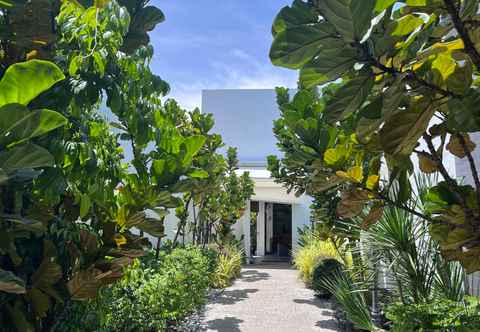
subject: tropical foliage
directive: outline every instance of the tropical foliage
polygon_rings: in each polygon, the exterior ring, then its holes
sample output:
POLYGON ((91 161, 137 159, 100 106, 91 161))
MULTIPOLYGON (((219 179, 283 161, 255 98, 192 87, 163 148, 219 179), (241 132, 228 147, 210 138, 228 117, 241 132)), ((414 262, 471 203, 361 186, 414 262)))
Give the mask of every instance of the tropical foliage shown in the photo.
MULTIPOLYGON (((360 248, 362 255, 362 265, 352 269, 335 269, 334 273, 325 273, 318 280, 319 285, 330 292, 339 304, 346 316, 356 327, 373 331, 391 326, 409 331, 418 331, 418 320, 424 321, 427 327, 435 321, 436 327, 447 329, 457 324, 466 329, 479 318, 475 306, 465 312, 466 321, 454 321, 454 314, 442 322, 431 310, 441 303, 454 308, 457 313, 462 312, 468 301, 468 287, 466 283, 466 274, 459 262, 449 262, 442 259, 439 243, 428 234, 427 222, 398 207, 386 207, 385 212, 378 222, 362 232, 360 248), (410 325, 404 318, 411 314, 410 325), (370 306, 376 315, 370 314, 370 306), (386 323, 386 318, 393 321, 386 323), (415 318, 415 312, 420 315, 415 318), (381 316, 386 312, 386 317, 381 316)), ((426 208, 423 192, 427 191, 437 179, 430 177, 422 176, 417 178, 416 186, 418 193, 407 202, 410 207, 422 211, 426 208)), ((393 197, 399 193, 393 192, 393 197)))
POLYGON ((475 104, 479 94, 476 74, 480 68, 480 55, 478 45, 478 1, 398 1, 368 0, 364 1, 314 0, 306 2, 297 0, 280 11, 273 24, 272 31, 274 38, 270 54, 273 64, 300 71, 300 90, 291 101, 282 89, 278 97, 283 117, 275 124, 275 132, 286 155, 281 161, 271 157, 270 167, 277 178, 299 193, 306 192, 315 195, 334 195, 337 215, 342 218, 362 217, 364 229, 382 217, 384 205, 395 205, 427 221, 431 236, 438 241, 445 259, 459 261, 470 272, 479 270, 480 180, 472 155, 475 145, 468 134, 480 130, 475 104), (431 187, 425 195, 430 204, 423 212, 411 209, 406 203, 412 192, 410 177, 417 166, 424 173, 440 173, 443 179, 431 187), (464 158, 470 168, 474 184, 466 184, 453 178, 448 172, 443 157, 446 150, 458 158, 464 158), (391 197, 389 188, 399 186, 398 197, 391 197), (322 89, 318 98, 315 87, 328 84, 322 89), (380 169, 388 170, 388 177, 381 176, 380 169))
POLYGON ((407 305, 397 304, 388 308, 387 317, 393 321, 392 331, 404 332, 415 331, 433 331, 437 330, 452 331, 475 331, 478 327, 480 323, 480 305, 478 299, 474 297, 468 297, 465 304, 449 300, 437 300, 432 303, 424 304, 415 304, 407 305))
MULTIPOLYGON (((161 10, 141 0, 81 1, 0 1, 0 257, 0 320, 3 330, 32 331, 55 330, 65 318, 75 301, 86 301, 96 298, 102 288, 122 278, 123 270, 151 246, 144 234, 159 238, 164 237, 164 220, 170 209, 180 207, 194 187, 200 194, 212 189, 203 185, 216 173, 234 183, 222 200, 233 207, 224 219, 231 223, 249 196, 237 187, 248 188, 251 184, 247 173, 239 179, 233 176, 220 154, 214 151, 223 144, 220 136, 210 133, 214 123, 211 115, 184 111, 174 100, 163 100, 169 89, 169 85, 149 69, 153 51, 147 32, 165 19, 161 10)), ((161 278, 152 283, 151 287, 172 283, 161 278)))
POLYGON ((316 236, 314 232, 306 230, 303 239, 302 246, 301 246, 293 252, 293 264, 298 269, 300 278, 308 285, 311 285, 313 280, 315 270, 319 263, 326 259, 334 259, 345 265, 351 266, 352 262, 351 254, 347 251, 345 247, 337 246, 331 239, 324 240, 316 236))
POLYGON ((231 147, 227 149, 226 159, 216 150, 222 146, 221 139, 218 135, 212 135, 207 142, 205 150, 196 158, 204 175, 199 177, 195 182, 188 183, 189 192, 183 197, 183 204, 177 210, 177 215, 181 221, 178 228, 173 245, 176 245, 180 235, 184 236, 188 233, 192 234, 192 242, 204 246, 212 241, 220 246, 236 243, 231 228, 235 222, 241 218, 245 212, 247 200, 253 195, 253 182, 250 178, 248 172, 237 175, 238 162, 236 149, 231 147))
POLYGON ((210 280, 214 279, 214 273, 210 266, 217 264, 217 260, 209 252, 193 246, 187 246, 183 248, 177 248, 170 252, 163 250, 159 261, 152 250, 147 256, 135 260, 133 264, 127 268, 122 279, 113 285, 102 290, 100 295, 97 299, 84 303, 79 303, 72 307, 68 314, 69 319, 61 322, 58 331, 160 331, 171 330, 178 326, 187 316, 200 307, 206 300, 207 291, 211 285, 210 280))

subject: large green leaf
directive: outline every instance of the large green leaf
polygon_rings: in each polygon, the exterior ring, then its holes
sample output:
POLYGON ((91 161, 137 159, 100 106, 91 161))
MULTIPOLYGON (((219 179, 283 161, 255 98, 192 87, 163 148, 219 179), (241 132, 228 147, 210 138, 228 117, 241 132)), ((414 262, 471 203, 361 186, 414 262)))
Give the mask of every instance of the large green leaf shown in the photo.
POLYGON ((13 143, 18 144, 23 142, 31 138, 42 135, 61 126, 65 125, 67 121, 65 117, 58 113, 50 110, 42 109, 30 111, 26 106, 19 104, 7 104, 0 108, 0 145, 5 146, 13 143))
POLYGON ((41 93, 45 91, 58 82, 65 78, 61 70, 54 64, 50 62, 41 60, 33 60, 21 63, 17 63, 8 67, 0 83, 0 106, 12 103, 17 103, 26 105, 41 93))
POLYGON ((349 115, 359 109, 365 101, 373 86, 373 78, 370 72, 366 72, 349 81, 338 89, 335 93, 332 99, 328 100, 325 110, 326 116, 329 122, 334 122, 345 119, 349 115))
POLYGON ((424 103, 419 103, 419 104, 407 110, 394 112, 385 123, 380 132, 382 146, 387 153, 395 155, 398 154, 405 155, 409 155, 413 150, 420 138, 425 132, 434 113, 434 107, 425 107, 424 103))
POLYGON ((387 29, 387 33, 392 36, 404 36, 409 34, 415 30, 425 22, 419 17, 412 14, 404 16, 397 20, 391 22, 387 29))
POLYGON ((405 80, 404 82, 405 75, 398 75, 394 81, 391 85, 384 93, 382 114, 385 119, 388 119, 392 113, 396 111, 400 105, 404 97, 405 89, 405 80))
POLYGON ((295 27, 308 24, 317 23, 319 19, 318 15, 315 11, 310 5, 303 2, 299 0, 295 0, 291 7, 287 6, 281 9, 275 19, 272 28, 273 36, 289 28, 295 27))
POLYGON ((376 0, 320 0, 316 2, 322 14, 331 24, 335 26, 336 30, 342 35, 346 42, 360 41, 370 27, 373 16, 376 0))
POLYGON ((37 145, 30 143, 24 145, 18 146, 8 151, 0 152, 0 168, 8 174, 17 170, 24 169, 42 167, 49 167, 54 165, 54 158, 47 150, 37 145))
POLYGON ((189 166, 191 162, 193 157, 198 153, 205 143, 206 139, 206 137, 201 135, 194 135, 196 136, 191 136, 186 139, 185 140, 183 144, 184 144, 185 148, 185 153, 182 161, 182 165, 183 167, 187 167, 189 166))
POLYGON ((11 272, 0 269, 0 291, 8 293, 22 294, 26 293, 25 284, 25 282, 21 279, 11 272))
POLYGON ((136 229, 137 228, 153 236, 157 237, 161 237, 165 236, 164 229, 165 231, 163 219, 158 220, 153 218, 145 218, 144 221, 136 225, 136 229))
POLYGON ((376 12, 380 12, 388 8, 394 4, 398 0, 376 0, 375 10, 376 12))
POLYGON ((480 93, 473 89, 470 89, 463 99, 453 98, 448 102, 448 108, 449 112, 447 117, 447 121, 449 128, 461 131, 475 132, 480 130, 480 112, 478 112, 478 106, 480 103, 480 93))
POLYGON ((311 60, 323 47, 327 47, 336 40, 334 27, 326 22, 307 26, 301 26, 287 29, 276 35, 271 47, 270 54, 270 58, 273 64, 289 68, 298 69, 311 60))
POLYGON ((319 54, 302 68, 300 72, 300 82, 303 87, 308 88, 323 84, 337 79, 346 72, 352 69, 356 61, 357 53, 355 49, 347 46, 341 40, 337 39, 321 49, 319 54))

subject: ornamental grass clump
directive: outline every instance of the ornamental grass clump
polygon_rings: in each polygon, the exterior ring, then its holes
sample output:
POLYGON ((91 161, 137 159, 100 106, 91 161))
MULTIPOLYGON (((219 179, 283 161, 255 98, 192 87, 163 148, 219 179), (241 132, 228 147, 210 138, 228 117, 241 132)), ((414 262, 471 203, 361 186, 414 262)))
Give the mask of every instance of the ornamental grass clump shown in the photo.
POLYGON ((341 263, 350 266, 352 261, 351 254, 342 255, 331 240, 326 241, 311 237, 310 240, 305 243, 304 246, 295 251, 293 257, 293 262, 296 268, 298 269, 300 277, 307 285, 311 285, 313 280, 313 276, 315 268, 320 261, 324 259, 336 259, 341 263))
POLYGON ((240 275, 243 258, 243 251, 237 248, 236 246, 231 245, 224 248, 218 253, 217 260, 217 265, 211 279, 213 289, 214 287, 219 289, 228 287, 232 282, 236 278, 240 275))

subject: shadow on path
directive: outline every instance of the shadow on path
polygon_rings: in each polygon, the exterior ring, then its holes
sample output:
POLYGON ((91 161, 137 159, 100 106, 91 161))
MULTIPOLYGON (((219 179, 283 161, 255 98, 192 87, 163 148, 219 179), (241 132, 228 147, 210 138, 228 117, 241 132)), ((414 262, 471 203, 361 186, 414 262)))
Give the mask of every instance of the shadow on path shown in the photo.
MULTIPOLYGON (((328 317, 328 316, 332 317, 329 319, 325 319, 316 322, 315 326, 319 327, 323 329, 326 329, 334 331, 339 331, 338 323, 334 316, 334 312, 327 310, 322 310, 321 312, 322 316, 328 317)), ((317 298, 312 299, 298 299, 292 300, 298 304, 306 304, 314 306, 320 309, 330 309, 330 305, 328 301, 321 300, 317 298)))
POLYGON ((241 281, 248 282, 254 282, 258 281, 267 280, 271 277, 269 273, 264 272, 260 272, 257 270, 247 270, 241 273, 241 281))
POLYGON ((248 294, 254 293, 258 292, 258 289, 236 289, 230 290, 226 289, 228 290, 223 291, 219 296, 212 301, 212 303, 226 305, 232 305, 236 303, 244 300, 248 298, 248 294))
POLYGON ((326 319, 319 321, 314 325, 323 329, 327 329, 335 331, 342 331, 339 329, 338 322, 336 321, 337 320, 333 318, 331 319, 326 319))
POLYGON ((244 321, 233 317, 224 317, 226 318, 212 320, 207 322, 207 327, 209 331, 228 332, 240 332, 240 324, 244 321))
MULTIPOLYGON (((330 309, 331 306, 330 306, 329 302, 320 300, 320 299, 315 298, 313 299, 295 299, 292 301, 298 304, 307 304, 315 306, 320 309, 330 309)), ((329 311, 326 311, 322 312, 324 314, 329 311)))

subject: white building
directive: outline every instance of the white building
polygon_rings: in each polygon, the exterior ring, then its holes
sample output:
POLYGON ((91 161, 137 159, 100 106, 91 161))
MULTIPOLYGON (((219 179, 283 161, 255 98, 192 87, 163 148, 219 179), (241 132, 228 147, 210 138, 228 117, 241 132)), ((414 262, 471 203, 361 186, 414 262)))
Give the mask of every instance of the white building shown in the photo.
MULTIPOLYGON (((205 90, 202 94, 202 112, 214 114, 215 124, 213 132, 220 134, 227 146, 237 147, 240 164, 240 172, 248 171, 255 184, 255 192, 242 218, 234 226, 234 233, 237 239, 243 239, 246 255, 255 256, 258 260, 267 259, 287 259, 298 244, 298 229, 310 224, 310 209, 311 199, 307 196, 296 197, 293 193, 287 193, 285 188, 271 179, 266 162, 267 156, 273 154, 279 155, 272 129, 274 120, 279 118, 280 114, 276 102, 276 92, 272 89, 264 90, 205 90), (250 211, 258 212, 256 225, 250 229, 250 211)), ((172 238, 176 227, 176 221, 174 216, 170 215, 166 221, 166 233, 168 238, 172 238)))

